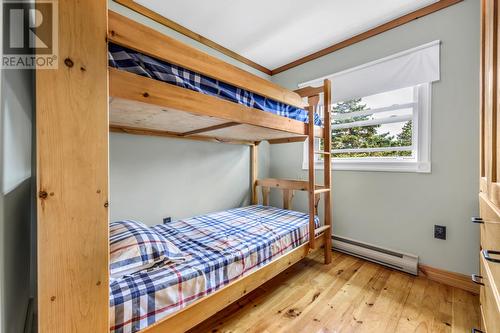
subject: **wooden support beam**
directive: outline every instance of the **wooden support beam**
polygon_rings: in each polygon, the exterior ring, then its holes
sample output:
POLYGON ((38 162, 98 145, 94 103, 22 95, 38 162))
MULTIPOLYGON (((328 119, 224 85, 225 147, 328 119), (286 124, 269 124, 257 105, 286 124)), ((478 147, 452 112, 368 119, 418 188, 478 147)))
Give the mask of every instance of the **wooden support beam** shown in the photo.
POLYGON ((308 206, 309 210, 309 245, 311 249, 315 249, 315 239, 314 235, 315 225, 315 217, 316 213, 315 204, 315 181, 314 138, 314 124, 313 120, 314 118, 315 108, 319 100, 318 96, 308 97, 308 102, 309 106, 307 107, 309 119, 308 124, 308 190, 308 194, 309 202, 308 206))
POLYGON ((324 56, 346 47, 362 41, 407 23, 445 8, 463 1, 464 0, 441 0, 410 13, 397 18, 367 31, 318 51, 272 70, 272 76, 277 74, 324 56))
POLYGON ((252 196, 251 201, 253 205, 257 205, 258 203, 257 183, 258 175, 258 146, 256 145, 251 145, 250 147, 251 155, 250 153, 251 164, 250 168, 251 176, 251 190, 252 196))
POLYGON ((318 95, 321 93, 323 93, 323 87, 313 87, 307 86, 309 87, 305 87, 295 90, 294 92, 298 94, 299 96, 304 97, 310 97, 318 95))
POLYGON ((263 203, 261 203, 265 206, 269 206, 269 201, 270 187, 264 186, 261 187, 262 195, 262 199, 263 203))
POLYGON ((307 136, 301 136, 299 137, 294 137, 286 138, 274 139, 268 140, 269 144, 280 144, 298 142, 304 142, 307 138, 307 136))
MULTIPOLYGON (((316 113, 316 109, 318 105, 319 101, 319 95, 311 95, 313 96, 309 96, 308 99, 309 106, 313 107, 312 108, 312 115, 314 116, 315 111, 316 113)), ((313 118, 308 118, 310 119, 314 119, 314 117, 313 118)))
POLYGON ((283 189, 283 208, 286 209, 291 210, 292 208, 292 202, 294 195, 294 191, 289 189, 283 189))
POLYGON ((318 215, 319 213, 318 209, 320 200, 321 199, 321 195, 317 194, 315 194, 315 205, 314 203, 315 214, 318 215))
POLYGON ((227 122, 229 123, 225 123, 217 125, 207 127, 194 130, 187 132, 181 133, 180 136, 190 136, 196 134, 212 131, 225 128, 232 127, 238 125, 240 125, 240 123, 234 122, 227 122))
MULTIPOLYGON (((309 182, 301 180, 283 179, 269 178, 264 179, 258 179, 256 182, 257 186, 263 186, 276 188, 293 190, 304 191, 309 191, 309 182)), ((323 186, 316 184, 315 187, 317 190, 323 188, 323 186)))
MULTIPOLYGON (((105 39, 107 28, 107 0, 95 0, 91 1, 61 1, 52 3, 58 10, 58 69, 37 68, 36 73, 37 216, 37 271, 38 333, 74 332, 109 332, 109 265, 108 162, 108 102, 107 43, 105 39)), ((40 26, 42 22, 37 21, 35 26, 40 26)), ((46 1, 36 1, 35 5, 46 1)))
MULTIPOLYGON (((288 118, 228 101, 212 96, 203 94, 156 80, 113 68, 109 68, 110 96, 124 99, 129 101, 149 104, 172 110, 187 112, 197 115, 220 118, 232 122, 251 125, 302 135, 307 135, 307 128, 306 124, 300 121, 288 118)), ((316 135, 323 135, 323 129, 315 126, 316 135)))
POLYGON ((243 145, 247 145, 251 146, 255 143, 251 141, 233 140, 221 139, 216 137, 202 136, 192 135, 188 136, 184 136, 179 133, 164 131, 154 130, 150 129, 138 128, 126 126, 116 125, 110 125, 109 130, 110 132, 131 134, 138 135, 154 136, 165 137, 169 138, 190 140, 203 141, 218 143, 230 144, 243 145))
MULTIPOLYGON (((328 231, 330 231, 330 225, 325 225, 316 229, 315 230, 315 234, 316 236, 323 232, 328 231)), ((331 239, 331 234, 330 237, 331 239)), ((331 250, 330 251, 331 253, 331 250)))
POLYGON ((326 79, 323 84, 324 94, 323 93, 324 117, 324 137, 323 141, 324 151, 328 153, 323 155, 324 167, 324 182, 325 188, 331 189, 323 195, 325 202, 324 207, 325 211, 324 212, 325 225, 330 227, 329 234, 325 233, 325 263, 328 264, 332 261, 332 240, 331 236, 332 230, 332 202, 331 161, 331 99, 332 89, 330 80, 326 79))

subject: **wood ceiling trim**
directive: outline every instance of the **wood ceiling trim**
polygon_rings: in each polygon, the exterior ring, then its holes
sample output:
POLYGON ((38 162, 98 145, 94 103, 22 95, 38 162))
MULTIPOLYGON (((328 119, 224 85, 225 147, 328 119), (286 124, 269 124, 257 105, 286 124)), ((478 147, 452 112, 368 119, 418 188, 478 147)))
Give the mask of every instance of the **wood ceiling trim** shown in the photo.
POLYGON ((319 58, 356 43, 360 42, 374 36, 392 29, 410 22, 463 1, 464 0, 442 0, 402 16, 367 31, 335 44, 289 63, 272 70, 272 76, 308 62, 319 58))
POLYGON ((271 75, 272 71, 269 69, 248 59, 237 53, 201 35, 196 33, 177 23, 131 0, 113 0, 116 2, 163 25, 196 41, 220 52, 238 61, 243 63, 268 75, 271 75))

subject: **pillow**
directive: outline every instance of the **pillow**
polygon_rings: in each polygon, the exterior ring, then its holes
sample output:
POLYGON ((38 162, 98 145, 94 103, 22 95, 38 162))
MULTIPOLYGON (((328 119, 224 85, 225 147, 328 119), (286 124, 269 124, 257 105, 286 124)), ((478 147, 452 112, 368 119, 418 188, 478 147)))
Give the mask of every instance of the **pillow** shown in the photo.
POLYGON ((110 274, 112 278, 117 278, 143 270, 147 269, 160 262, 177 261, 182 261, 184 257, 181 251, 173 244, 160 234, 140 222, 127 220, 110 223, 110 274))

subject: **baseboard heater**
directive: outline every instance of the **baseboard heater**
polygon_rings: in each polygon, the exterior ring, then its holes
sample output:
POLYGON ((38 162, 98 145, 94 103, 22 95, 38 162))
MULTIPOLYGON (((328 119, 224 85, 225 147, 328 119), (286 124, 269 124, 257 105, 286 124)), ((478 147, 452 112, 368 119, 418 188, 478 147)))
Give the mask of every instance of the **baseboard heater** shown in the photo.
POLYGON ((414 275, 418 275, 418 256, 382 248, 377 246, 344 237, 333 235, 333 249, 337 251, 361 258, 370 261, 392 268, 406 272, 414 275))

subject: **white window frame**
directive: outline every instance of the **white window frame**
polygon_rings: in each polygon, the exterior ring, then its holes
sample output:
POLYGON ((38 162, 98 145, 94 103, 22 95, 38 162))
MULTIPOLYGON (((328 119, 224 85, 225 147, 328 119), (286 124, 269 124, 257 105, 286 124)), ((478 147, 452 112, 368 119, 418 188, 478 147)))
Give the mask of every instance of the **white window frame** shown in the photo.
MULTIPOLYGON (((415 102, 412 122, 413 128, 413 157, 374 157, 352 158, 332 158, 332 169, 340 171, 369 171, 398 172, 431 173, 431 105, 432 83, 426 83, 415 86, 414 90, 415 102)), ((308 170, 308 146, 306 141, 303 146, 303 169, 308 170)), ((315 169, 324 169, 324 161, 316 154, 315 169)), ((392 147, 387 149, 392 151, 400 149, 392 147)), ((376 151, 381 151, 377 147, 376 151)))

